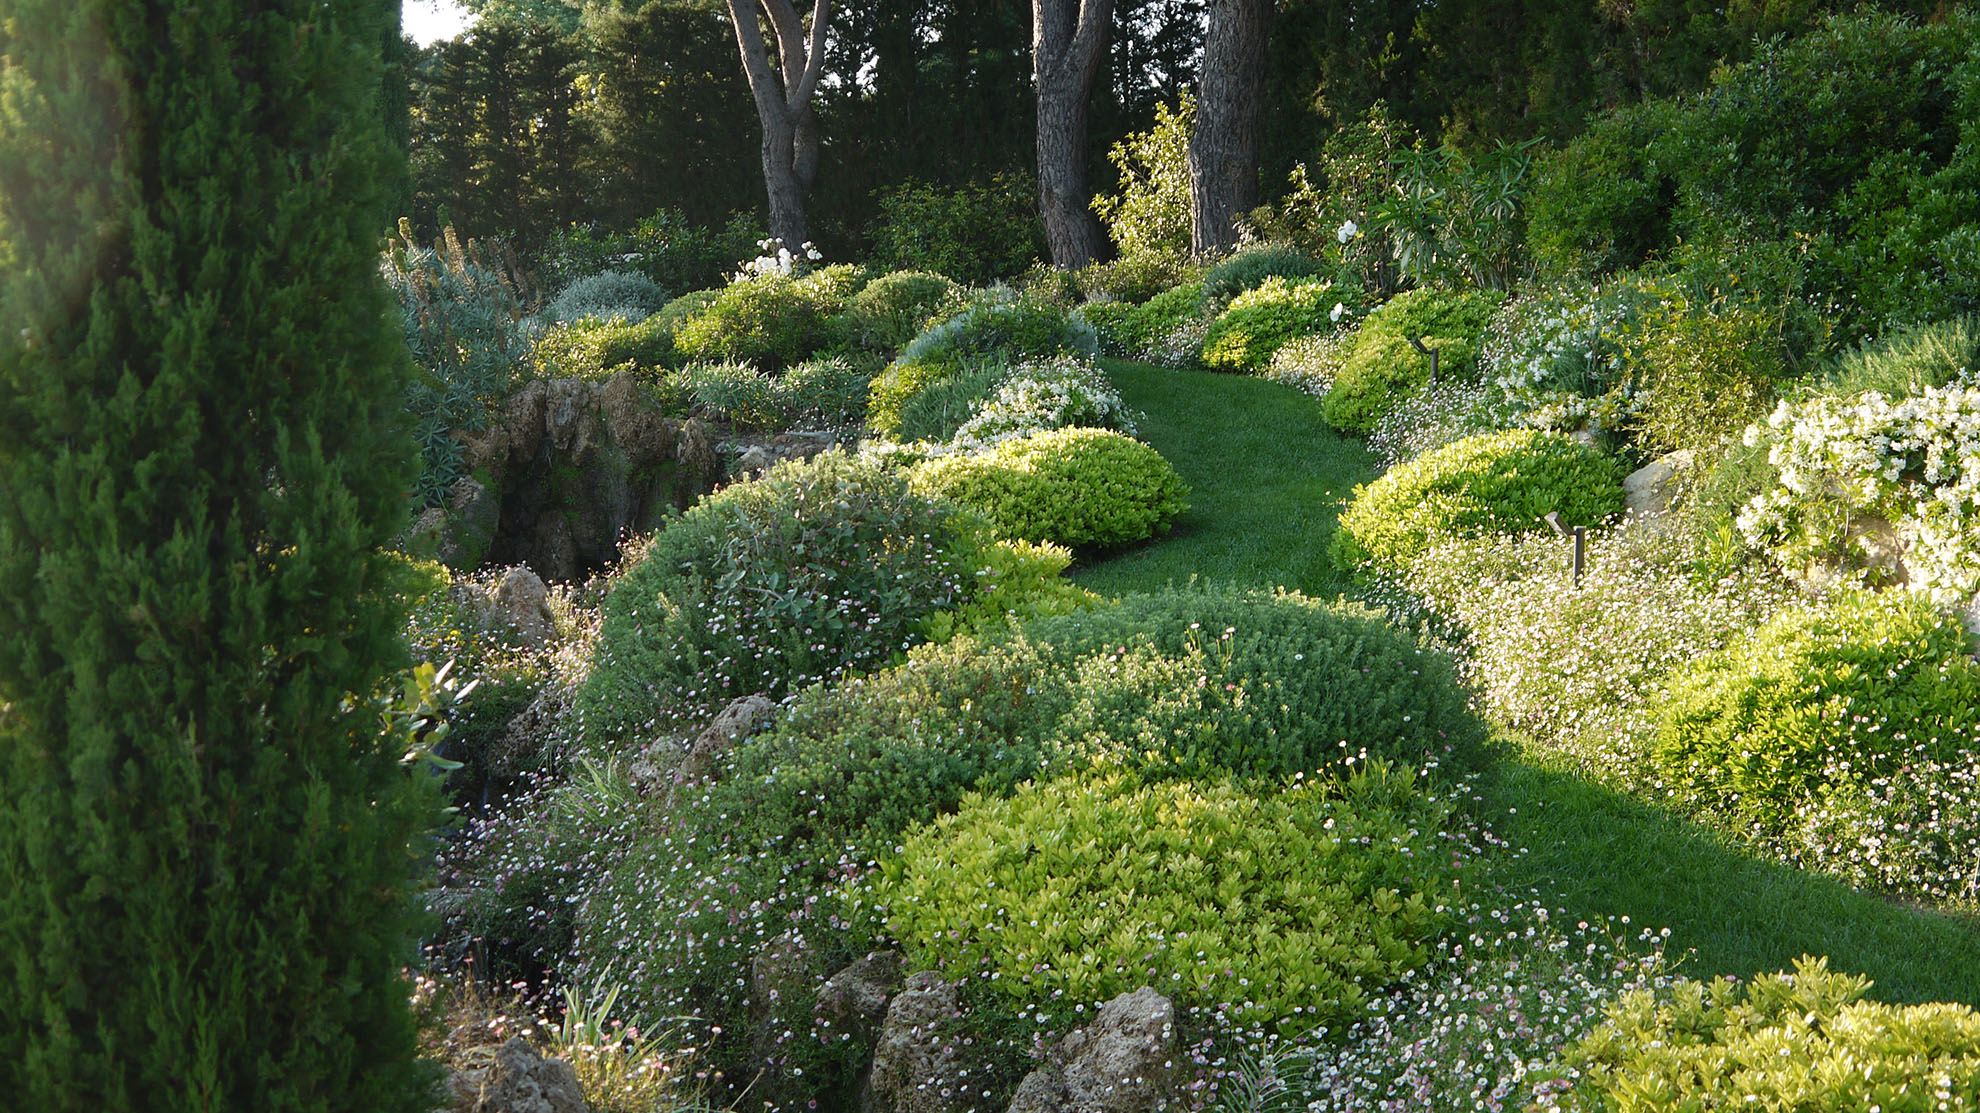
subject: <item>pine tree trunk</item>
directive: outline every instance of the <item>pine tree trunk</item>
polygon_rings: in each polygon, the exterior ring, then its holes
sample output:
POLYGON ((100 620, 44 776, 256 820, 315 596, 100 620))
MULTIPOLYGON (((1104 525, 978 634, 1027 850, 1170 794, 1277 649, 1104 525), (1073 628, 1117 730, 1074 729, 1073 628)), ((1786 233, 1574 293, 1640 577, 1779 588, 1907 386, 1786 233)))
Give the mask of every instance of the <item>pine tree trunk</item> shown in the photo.
POLYGON ((439 816, 432 778, 402 766, 407 734, 383 728, 381 697, 404 663, 401 565, 384 551, 406 520, 414 450, 402 402, 411 371, 376 254, 404 161, 391 150, 379 109, 384 43, 398 34, 398 0, 212 0, 166 6, 134 0, 12 0, 0 25, 8 104, 0 118, 0 618, 0 1105, 39 1113, 265 1111, 424 1113, 434 1107, 429 1070, 418 1062, 403 965, 413 953, 424 833, 439 816))
POLYGON ((1189 149, 1192 202, 1192 249, 1200 256, 1225 252, 1237 243, 1237 219, 1258 204, 1258 167, 1263 118, 1263 93, 1273 0, 1212 0, 1197 105, 1197 118, 1189 149))
POLYGON ((1037 108, 1036 149, 1040 211, 1052 264, 1066 269, 1081 267, 1099 258, 1106 241, 1091 207, 1091 195, 1085 173, 1092 87, 1105 54, 1106 39, 1112 16, 1112 0, 1033 0, 1033 58, 1037 108))

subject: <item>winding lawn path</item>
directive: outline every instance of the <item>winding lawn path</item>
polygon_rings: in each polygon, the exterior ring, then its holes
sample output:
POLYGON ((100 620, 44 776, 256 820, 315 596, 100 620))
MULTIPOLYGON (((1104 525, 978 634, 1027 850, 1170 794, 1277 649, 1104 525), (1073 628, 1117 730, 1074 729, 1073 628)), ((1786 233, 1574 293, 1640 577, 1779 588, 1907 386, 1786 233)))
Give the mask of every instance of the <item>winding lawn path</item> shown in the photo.
MULTIPOLYGON (((1898 1002, 1953 1000, 1980 1005, 1980 925, 1972 916, 1898 905, 1753 855, 1728 839, 1654 803, 1623 796, 1555 767, 1523 738, 1502 734, 1502 759, 1476 788, 1475 807, 1519 851, 1490 855, 1477 882, 1502 894, 1491 902, 1535 900, 1589 922, 1609 921, 1621 937, 1668 927, 1671 954, 1693 953, 1679 968, 1691 977, 1742 976, 1788 968, 1801 953, 1828 955, 1832 968, 1867 975, 1877 983, 1871 996, 1898 1002)), ((1328 598, 1350 587, 1325 553, 1340 511, 1356 485, 1376 477, 1380 465, 1360 441, 1337 434, 1322 421, 1316 401, 1299 391, 1255 378, 1163 369, 1146 364, 1108 361, 1106 367, 1127 403, 1144 414, 1139 433, 1177 468, 1191 489, 1190 508, 1167 538, 1073 569, 1074 580, 1110 596, 1199 579, 1235 585, 1281 586, 1328 598)))
POLYGON ((1187 582, 1192 576, 1214 583, 1291 588, 1330 597, 1346 587, 1326 554, 1339 512, 1355 486, 1378 475, 1378 462, 1358 440, 1341 436, 1323 422, 1317 401, 1295 389, 1252 377, 1194 371, 1171 371, 1145 364, 1107 361, 1107 370, 1129 406, 1143 414, 1139 435, 1172 463, 1190 487, 1190 507, 1165 539, 1074 569, 1072 579, 1109 596, 1187 582))

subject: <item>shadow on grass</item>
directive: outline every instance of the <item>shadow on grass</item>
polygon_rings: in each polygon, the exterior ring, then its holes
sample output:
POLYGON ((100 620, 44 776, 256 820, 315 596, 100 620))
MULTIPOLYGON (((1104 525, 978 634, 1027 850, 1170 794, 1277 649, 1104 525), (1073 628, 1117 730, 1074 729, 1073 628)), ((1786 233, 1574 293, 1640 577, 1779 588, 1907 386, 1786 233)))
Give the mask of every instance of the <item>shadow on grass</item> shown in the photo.
POLYGON ((1787 969, 1800 954, 1827 955, 1831 967, 1873 979, 1872 997, 1891 1002, 1956 1001, 1980 1006, 1980 925, 1974 919, 1902 906, 1852 890, 1839 882, 1754 857, 1718 834, 1663 809, 1593 784, 1573 774, 1539 767, 1515 758, 1501 763, 1485 782, 1483 809, 1496 831, 1526 853, 1496 855, 1486 863, 1486 881, 1518 895, 1536 889, 1544 902, 1585 920, 1630 916, 1630 929, 1669 927, 1669 954, 1696 953, 1680 969, 1690 977, 1738 976, 1787 969))

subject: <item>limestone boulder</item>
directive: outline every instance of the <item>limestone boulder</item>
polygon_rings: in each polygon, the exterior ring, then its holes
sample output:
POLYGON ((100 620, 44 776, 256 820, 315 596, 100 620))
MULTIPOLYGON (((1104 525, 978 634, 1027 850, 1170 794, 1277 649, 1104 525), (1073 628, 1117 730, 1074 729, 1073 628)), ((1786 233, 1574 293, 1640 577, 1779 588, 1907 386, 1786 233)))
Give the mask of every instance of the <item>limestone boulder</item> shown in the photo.
POLYGON ((1179 1058, 1172 1003, 1149 987, 1118 996, 1104 1005, 1091 1025, 1070 1033, 1048 1051, 1045 1062, 1022 1081, 1009 1108, 1011 1113, 1149 1113, 1164 1108, 1175 1093, 1179 1058))

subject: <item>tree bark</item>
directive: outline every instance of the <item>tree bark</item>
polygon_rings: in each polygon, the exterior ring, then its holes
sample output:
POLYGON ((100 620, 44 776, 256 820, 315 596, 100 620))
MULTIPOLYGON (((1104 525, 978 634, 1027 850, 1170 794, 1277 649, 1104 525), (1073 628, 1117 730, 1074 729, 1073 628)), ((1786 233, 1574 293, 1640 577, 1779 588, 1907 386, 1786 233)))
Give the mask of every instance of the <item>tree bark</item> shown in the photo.
POLYGON ((1237 243, 1236 220, 1258 204, 1258 175, 1267 51, 1273 0, 1211 0, 1202 67, 1196 124, 1190 140, 1189 160, 1192 200, 1192 251, 1201 256, 1227 251, 1237 243))
POLYGON ((1090 263, 1100 254, 1105 239, 1093 211, 1085 173, 1091 90, 1105 53, 1113 6, 1112 0, 1033 0, 1033 60, 1037 107, 1037 170, 1040 210, 1053 265, 1070 269, 1090 263))
POLYGON ((770 234, 794 251, 809 239, 806 205, 818 168, 819 130, 813 100, 824 62, 825 38, 832 10, 831 0, 815 0, 808 31, 791 0, 727 0, 744 68, 759 117, 762 134, 761 154, 766 189, 770 234), (758 19, 758 6, 771 25, 778 50, 774 68, 758 19))

